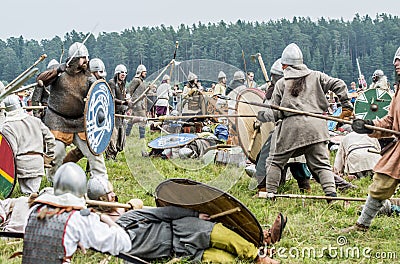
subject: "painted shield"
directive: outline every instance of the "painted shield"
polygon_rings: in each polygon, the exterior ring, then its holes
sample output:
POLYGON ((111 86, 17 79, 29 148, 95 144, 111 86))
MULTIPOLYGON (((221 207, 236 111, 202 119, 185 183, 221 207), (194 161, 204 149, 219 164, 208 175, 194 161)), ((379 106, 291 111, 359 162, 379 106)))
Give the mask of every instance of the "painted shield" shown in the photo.
POLYGON ((354 109, 355 117, 361 119, 368 119, 372 120, 384 117, 388 112, 390 104, 392 99, 391 95, 384 90, 380 89, 368 89, 359 95, 356 99, 354 109))
MULTIPOLYGON (((268 137, 270 132, 274 129, 274 122, 261 123, 257 123, 261 125, 259 129, 256 129, 254 125, 257 121, 256 117, 237 117, 235 121, 236 127, 236 131, 238 135, 239 143, 248 159, 254 163, 255 163, 257 157, 268 137)), ((261 90, 253 88, 244 90, 237 95, 237 100, 249 102, 263 103, 265 95, 261 90)), ((255 106, 243 103, 237 102, 236 106, 236 110, 238 115, 253 115, 257 116, 259 111, 265 111, 264 107, 255 106)))
POLYGON ((191 142, 197 138, 199 137, 195 134, 185 133, 180 133, 178 134, 173 134, 165 135, 161 136, 154 140, 149 143, 148 144, 149 147, 155 149, 164 149, 180 147, 185 145, 191 142))
POLYGON ((88 93, 85 108, 85 129, 87 141, 90 150, 93 154, 98 155, 105 151, 111 139, 114 126, 114 114, 115 112, 113 96, 107 82, 103 80, 97 80, 91 87, 88 93))
POLYGON ((1 199, 8 198, 11 194, 14 188, 16 181, 16 168, 13 150, 8 142, 4 136, 0 132, 0 191, 1 199))
POLYGON ((209 214, 211 216, 224 213, 230 210, 234 212, 215 218, 216 221, 222 223, 226 227, 234 231, 250 242, 258 247, 262 246, 263 233, 260 225, 256 218, 247 207, 234 197, 227 193, 214 187, 198 182, 187 179, 169 179, 159 184, 155 192, 156 203, 158 207, 162 207, 170 205, 192 209, 200 212, 209 214))

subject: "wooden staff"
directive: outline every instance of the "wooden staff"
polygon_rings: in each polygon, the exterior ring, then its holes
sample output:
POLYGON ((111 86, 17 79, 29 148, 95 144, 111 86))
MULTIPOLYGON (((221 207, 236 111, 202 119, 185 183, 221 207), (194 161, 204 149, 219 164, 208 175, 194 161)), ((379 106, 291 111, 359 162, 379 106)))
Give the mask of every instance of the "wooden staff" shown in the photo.
MULTIPOLYGON (((26 110, 30 110, 43 109, 47 108, 47 106, 23 106, 22 108, 26 110)), ((1 110, 5 109, 5 107, 0 107, 1 110)))
POLYGON ((261 55, 262 54, 258 53, 254 55, 251 55, 252 58, 257 58, 259 63, 265 79, 267 81, 265 82, 270 82, 266 68, 261 55))
POLYGON ((264 192, 259 192, 258 198, 276 198, 274 197, 280 198, 300 199, 308 199, 327 200, 331 200, 350 201, 354 201, 365 202, 367 198, 349 197, 340 197, 320 196, 305 195, 287 194, 275 194, 264 192))
MULTIPOLYGON (((95 200, 91 200, 87 199, 86 202, 86 204, 94 206, 100 206, 116 208, 132 209, 132 206, 129 204, 120 203, 116 202, 108 202, 95 200)), ((210 219, 213 219, 227 215, 237 212, 241 211, 242 210, 238 207, 235 207, 235 208, 216 214, 210 216, 210 219)), ((155 207, 145 206, 142 208, 157 208, 155 207)))
MULTIPOLYGON (((247 115, 230 115, 226 114, 224 115, 198 115, 178 116, 162 116, 155 118, 148 118, 145 120, 150 121, 155 121, 174 120, 184 119, 201 118, 211 118, 230 117, 240 117, 244 118, 255 117, 257 116, 253 114, 247 115)), ((131 119, 139 119, 139 118, 143 119, 143 117, 133 116, 117 114, 115 114, 115 117, 119 117, 131 119)))
MULTIPOLYGON (((239 100, 235 100, 225 96, 218 95, 218 97, 227 100, 231 100, 235 101, 239 103, 243 103, 251 105, 253 105, 261 107, 270 108, 276 110, 294 113, 297 114, 309 116, 322 119, 348 124, 352 125, 352 121, 342 119, 330 116, 320 114, 316 114, 300 110, 283 107, 279 107, 281 106, 267 104, 254 102, 248 102, 239 100)), ((395 135, 400 136, 400 132, 398 131, 393 130, 374 126, 365 124, 365 128, 378 131, 390 133, 395 135)))
POLYGON ((240 212, 242 210, 238 207, 236 207, 234 208, 229 210, 216 214, 210 216, 210 218, 211 220, 219 217, 228 215, 236 212, 240 212))
POLYGON ((179 42, 177 41, 176 40, 175 47, 173 58, 173 63, 171 64, 170 73, 169 75, 172 81, 172 75, 175 64, 175 62, 178 46, 179 48, 179 42))
POLYGON ((42 54, 37 61, 36 61, 29 67, 23 72, 8 84, 5 88, 5 90, 6 90, 14 84, 31 70, 48 56, 46 54, 42 54))

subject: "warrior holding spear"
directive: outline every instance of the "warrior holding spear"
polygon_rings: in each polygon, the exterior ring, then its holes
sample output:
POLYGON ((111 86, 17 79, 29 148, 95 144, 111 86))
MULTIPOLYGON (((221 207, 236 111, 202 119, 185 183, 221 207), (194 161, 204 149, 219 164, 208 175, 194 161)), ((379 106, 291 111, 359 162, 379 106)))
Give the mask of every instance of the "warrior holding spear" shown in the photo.
MULTIPOLYGON (((273 121, 282 119, 276 128, 271 141, 271 152, 266 162, 267 172, 266 186, 267 192, 275 194, 279 186, 281 175, 281 171, 287 163, 290 158, 305 154, 308 166, 318 177, 325 193, 328 196, 337 197, 335 186, 334 175, 329 160, 326 143, 329 139, 328 129, 325 121, 307 116, 277 110, 267 109, 267 111, 261 111, 258 115, 258 119, 263 122, 273 121)), ((284 50, 281 57, 283 72, 284 77, 277 82, 272 95, 271 104, 279 106, 316 113, 323 113, 329 108, 329 103, 326 99, 325 94, 329 91, 335 92, 338 96, 343 107, 352 109, 352 106, 347 97, 347 88, 345 82, 339 79, 331 77, 323 73, 310 70, 303 62, 303 56, 299 47, 295 44, 291 42, 284 50)))

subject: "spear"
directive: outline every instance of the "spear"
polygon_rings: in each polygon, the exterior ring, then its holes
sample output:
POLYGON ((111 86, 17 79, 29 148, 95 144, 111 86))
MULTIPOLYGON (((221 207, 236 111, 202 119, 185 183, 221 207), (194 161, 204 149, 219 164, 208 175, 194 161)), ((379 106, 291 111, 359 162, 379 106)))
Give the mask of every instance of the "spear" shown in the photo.
MULTIPOLYGON (((278 198, 301 199, 310 199, 323 200, 327 200, 352 201, 365 202, 367 198, 351 197, 340 197, 320 196, 307 195, 287 194, 276 194, 265 192, 259 192, 258 197, 259 198, 267 198, 271 199, 278 198)), ((389 199, 392 203, 397 204, 398 202, 398 198, 391 198, 389 199)))
MULTIPOLYGON (((267 104, 263 103, 251 102, 244 101, 232 99, 228 97, 220 95, 217 95, 219 98, 227 100, 231 100, 235 101, 239 103, 243 103, 247 104, 261 107, 270 108, 276 110, 294 113, 297 114, 309 116, 317 118, 339 122, 352 125, 350 124, 354 123, 351 121, 325 115, 312 113, 300 110, 283 107, 282 107, 275 105, 267 104)), ((380 127, 365 124, 365 128, 379 131, 384 132, 390 133, 395 135, 400 136, 400 132, 398 131, 393 130, 380 127)))
POLYGON ((127 115, 115 114, 115 117, 119 117, 131 119, 138 119, 138 122, 149 121, 156 121, 175 120, 183 119, 202 118, 211 118, 230 117, 239 117, 246 118, 251 117, 255 117, 257 116, 253 114, 247 115, 230 115, 226 114, 222 115, 197 115, 177 116, 162 116, 154 118, 145 118, 137 116, 131 116, 127 115))

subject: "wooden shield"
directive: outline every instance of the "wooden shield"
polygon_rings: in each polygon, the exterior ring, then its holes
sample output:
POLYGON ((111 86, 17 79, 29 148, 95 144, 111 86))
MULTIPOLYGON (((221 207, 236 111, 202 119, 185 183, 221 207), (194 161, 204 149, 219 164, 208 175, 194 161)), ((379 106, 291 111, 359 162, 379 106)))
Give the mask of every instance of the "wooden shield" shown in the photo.
POLYGON ((197 138, 199 137, 195 134, 185 133, 179 133, 177 134, 170 134, 161 136, 152 141, 148 144, 149 147, 155 149, 165 149, 172 148, 181 147, 191 142, 197 138))
POLYGON ((14 188, 16 181, 16 167, 13 150, 8 142, 4 136, 0 132, 0 194, 2 199, 8 198, 11 194, 14 188))
POLYGON ((98 80, 92 85, 87 95, 84 116, 85 114, 85 129, 87 141, 90 150, 93 154, 98 155, 105 151, 110 141, 114 127, 114 113, 115 115, 114 99, 110 89, 106 81, 104 80, 98 80))
POLYGON ((380 89, 368 89, 360 94, 355 101, 354 110, 355 117, 361 119, 368 119, 372 120, 383 117, 387 115, 392 98, 389 93, 384 90, 380 89))
POLYGON ((187 179, 169 179, 159 184, 155 192, 156 206, 161 207, 170 205, 192 209, 200 212, 209 214, 210 216, 222 213, 231 210, 237 209, 238 211, 216 218, 216 221, 222 223, 228 228, 234 231, 250 242, 258 247, 263 245, 263 232, 261 227, 255 216, 249 210, 249 209, 238 200, 229 194, 214 187, 198 182, 187 179))
MULTIPOLYGON (((237 117, 235 121, 236 127, 236 131, 238 135, 239 143, 248 159, 254 163, 262 147, 266 141, 270 133, 274 128, 274 122, 261 123, 260 122, 261 126, 259 130, 254 128, 254 122, 258 122, 256 117, 237 117)), ((261 90, 253 88, 244 90, 238 94, 237 99, 239 101, 263 103, 265 95, 261 90)), ((253 115, 257 116, 259 111, 265 111, 266 108, 247 104, 238 102, 236 104, 236 110, 238 115, 253 115)))

